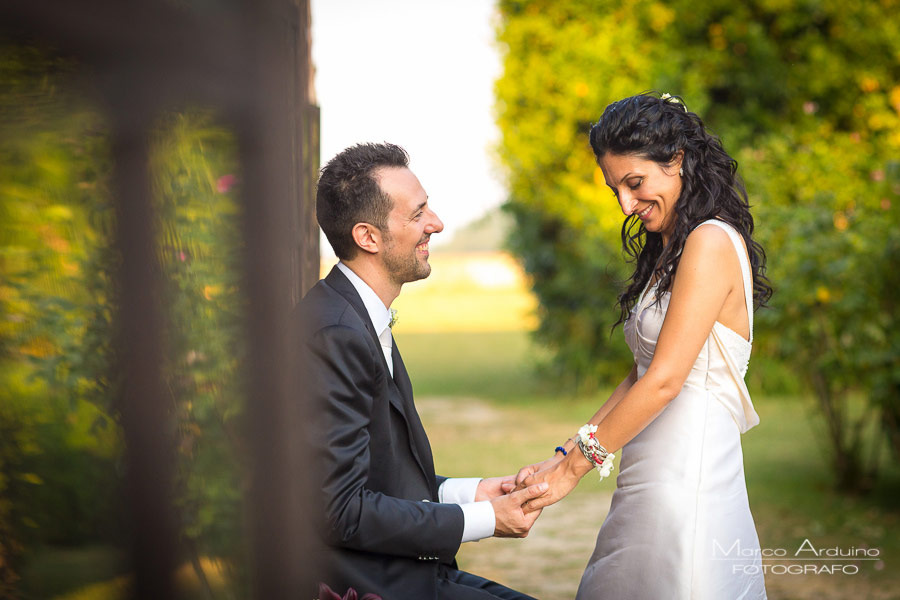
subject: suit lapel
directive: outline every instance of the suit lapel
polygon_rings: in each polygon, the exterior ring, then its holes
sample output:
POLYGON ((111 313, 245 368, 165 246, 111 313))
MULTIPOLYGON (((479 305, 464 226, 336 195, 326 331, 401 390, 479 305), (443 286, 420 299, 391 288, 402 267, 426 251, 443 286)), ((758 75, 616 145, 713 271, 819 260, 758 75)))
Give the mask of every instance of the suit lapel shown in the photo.
POLYGON ((374 342, 380 347, 380 342, 372 324, 371 319, 360 296, 352 284, 336 265, 325 279, 326 283, 342 295, 352 306, 364 323, 374 342))
POLYGON ((406 406, 405 414, 408 422, 413 453, 427 477, 434 501, 438 499, 438 495, 432 450, 420 418, 414 404, 412 385, 401 356, 395 338, 392 351, 394 379, 406 406))
POLYGON ((426 478, 434 500, 438 499, 432 452, 422 424, 413 402, 412 385, 394 340, 392 351, 394 377, 392 378, 381 349, 380 341, 363 302, 353 285, 336 265, 325 279, 326 283, 346 299, 362 320, 377 346, 390 391, 389 400, 406 421, 411 451, 426 478))

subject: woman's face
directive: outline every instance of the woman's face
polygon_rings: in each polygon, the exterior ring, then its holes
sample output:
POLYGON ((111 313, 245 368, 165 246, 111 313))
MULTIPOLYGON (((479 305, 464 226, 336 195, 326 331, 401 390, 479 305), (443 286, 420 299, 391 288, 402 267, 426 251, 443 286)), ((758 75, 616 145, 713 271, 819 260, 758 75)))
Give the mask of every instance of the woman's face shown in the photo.
POLYGON ((653 161, 633 155, 620 155, 607 153, 599 162, 607 184, 616 196, 623 212, 627 216, 635 213, 642 221, 647 231, 661 233, 666 244, 674 228, 676 203, 680 195, 682 187, 682 179, 679 172, 683 155, 680 151, 671 165, 663 166, 653 161))

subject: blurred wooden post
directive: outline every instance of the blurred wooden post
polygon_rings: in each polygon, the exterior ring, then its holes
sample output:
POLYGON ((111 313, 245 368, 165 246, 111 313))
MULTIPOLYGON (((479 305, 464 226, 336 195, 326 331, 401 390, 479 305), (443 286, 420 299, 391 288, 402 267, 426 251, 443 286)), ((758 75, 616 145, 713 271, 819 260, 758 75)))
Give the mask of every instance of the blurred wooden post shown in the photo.
POLYGON ((247 0, 182 6, 162 0, 4 0, 0 5, 0 31, 20 43, 45 43, 61 54, 75 57, 92 75, 110 116, 118 249, 121 253, 117 350, 123 380, 121 407, 128 473, 125 499, 130 505, 135 599, 157 600, 174 597, 172 575, 178 553, 175 510, 170 496, 174 463, 170 404, 162 381, 163 328, 165 309, 161 304, 161 275, 156 257, 156 237, 148 163, 148 142, 154 118, 162 111, 186 105, 210 106, 226 115, 237 135, 242 159, 246 289, 249 305, 246 328, 249 348, 246 412, 252 452, 252 488, 247 499, 253 596, 261 600, 302 599, 313 589, 314 575, 306 562, 305 487, 301 436, 302 406, 297 405, 298 373, 290 313, 300 297, 318 278, 318 234, 312 202, 318 164, 318 116, 312 105, 308 0, 247 0))
POLYGON ((118 274, 120 310, 118 317, 117 355, 119 359, 123 385, 120 410, 123 433, 126 440, 125 454, 127 467, 125 492, 130 511, 135 598, 146 600, 175 597, 171 575, 177 563, 175 514, 172 508, 173 446, 171 431, 171 402, 162 380, 162 332, 161 279, 156 250, 156 233, 148 173, 149 125, 146 113, 138 102, 113 109, 112 151, 116 162, 113 188, 116 199, 116 244, 123 260, 118 274))
POLYGON ((243 186, 247 251, 247 288, 249 303, 249 423, 253 455, 251 501, 252 553, 255 599, 299 599, 311 592, 304 528, 303 498, 307 490, 304 479, 307 471, 302 452, 302 407, 297 403, 300 386, 297 345, 298 335, 292 330, 290 316, 303 285, 304 246, 300 237, 301 198, 307 193, 308 172, 301 166, 304 159, 308 61, 307 40, 308 3, 304 0, 288 2, 248 0, 247 24, 250 42, 248 51, 257 68, 251 70, 248 91, 249 115, 237 122, 242 162, 246 174, 243 186))

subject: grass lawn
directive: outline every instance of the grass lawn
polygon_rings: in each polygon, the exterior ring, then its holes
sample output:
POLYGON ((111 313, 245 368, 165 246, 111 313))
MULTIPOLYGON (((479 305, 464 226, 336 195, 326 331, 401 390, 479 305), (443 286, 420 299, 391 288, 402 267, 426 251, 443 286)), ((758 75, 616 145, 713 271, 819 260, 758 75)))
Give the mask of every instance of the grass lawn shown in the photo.
MULTIPOLYGON (((532 346, 527 334, 517 331, 469 333, 404 333, 402 326, 395 334, 416 390, 416 400, 434 449, 437 472, 452 476, 500 475, 513 473, 521 466, 546 458, 558 443, 574 433, 605 399, 605 395, 579 396, 538 380, 533 367, 547 355, 532 346)), ((784 549, 792 555, 807 538, 815 548, 878 548, 880 561, 858 562, 859 574, 812 575, 768 574, 767 587, 771 600, 900 599, 900 508, 896 499, 900 493, 900 468, 887 464, 877 488, 864 498, 834 493, 824 459, 818 418, 809 399, 758 395, 754 398, 762 423, 743 437, 746 473, 751 505, 763 548, 784 549)), ((545 510, 527 540, 491 539, 464 545, 458 557, 463 568, 504 583, 543 600, 573 599, 582 571, 592 551, 595 536, 607 512, 615 484, 614 477, 599 483, 589 475, 566 500, 545 510)), ((122 597, 123 582, 114 552, 107 548, 85 548, 70 550, 50 549, 35 555, 24 575, 25 598, 55 598, 59 600, 109 600, 122 597)), ((186 597, 201 597, 186 564, 179 575, 186 597)), ((217 586, 223 584, 214 565, 208 566, 217 586)))
MULTIPOLYGON (((795 397, 758 396, 754 398, 762 423, 743 437, 746 475, 751 505, 763 549, 785 549, 791 556, 807 538, 816 549, 878 548, 880 561, 858 561, 858 574, 767 574, 769 598, 778 599, 900 598, 900 508, 896 499, 900 490, 900 468, 887 465, 875 490, 863 498, 834 493, 823 455, 819 423, 811 400, 795 397)), ((524 332, 411 334, 396 334, 416 390, 417 403, 431 439, 439 474, 455 476, 511 474, 521 466, 548 457, 555 445, 573 433, 593 412, 606 396, 576 397, 536 381, 530 368, 537 354, 524 332)), ((595 482, 584 480, 567 500, 546 510, 526 540, 490 540, 464 545, 459 558, 462 567, 524 590, 543 600, 573 597, 583 568, 592 550, 595 536, 608 508, 614 481, 595 482)))

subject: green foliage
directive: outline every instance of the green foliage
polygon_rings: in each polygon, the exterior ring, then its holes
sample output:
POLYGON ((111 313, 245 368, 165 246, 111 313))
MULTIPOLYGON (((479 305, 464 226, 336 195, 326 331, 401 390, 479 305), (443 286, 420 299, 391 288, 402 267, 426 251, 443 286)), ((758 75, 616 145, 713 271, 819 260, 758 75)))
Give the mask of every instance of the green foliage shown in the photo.
POLYGON ((120 444, 109 391, 108 346, 100 332, 109 327, 109 312, 105 306, 109 270, 100 251, 110 231, 102 177, 105 143, 98 118, 74 95, 61 89, 71 66, 28 48, 2 47, 0 57, 0 207, 0 403, 0 595, 13 595, 26 545, 36 541, 62 543, 113 537, 118 512, 113 502, 116 462, 120 444))
POLYGON ((611 194, 606 191, 587 142, 587 131, 608 103, 652 88, 680 95, 724 140, 727 149, 739 159, 757 222, 756 236, 769 254, 769 275, 777 291, 770 308, 759 313, 756 352, 769 362, 779 361, 815 394, 829 426, 823 454, 836 465, 840 487, 866 488, 876 472, 879 440, 866 444, 862 432, 873 419, 885 425, 897 459, 900 455, 900 345, 895 300, 900 181, 896 159, 900 147, 900 14, 894 1, 846 4, 835 0, 672 1, 664 4, 651 1, 566 0, 561 2, 511 0, 500 2, 502 18, 498 36, 506 51, 503 77, 497 82, 498 120, 503 136, 499 152, 510 182, 508 209, 518 221, 511 245, 533 277, 541 308, 539 338, 555 349, 559 368, 572 375, 614 385, 610 372, 622 373, 621 338, 604 335, 617 317, 614 298, 631 269, 622 262, 618 232, 622 217, 611 194), (871 410, 854 417, 846 407, 851 390, 869 396, 871 410))
POLYGON ((627 373, 631 357, 622 341, 612 337, 611 328, 617 316, 610 308, 615 305, 617 291, 627 275, 611 260, 619 254, 611 243, 602 238, 582 235, 578 229, 561 219, 548 219, 536 211, 516 205, 508 207, 517 219, 516 235, 510 239, 510 248, 522 258, 524 267, 533 278, 535 290, 540 300, 538 311, 540 322, 536 335, 555 350, 554 376, 569 380, 578 389, 588 391, 594 389, 600 380, 608 384, 627 373))
MULTIPOLYGON (((586 138, 591 125, 607 102, 649 87, 652 56, 632 43, 645 38, 640 21, 628 17, 634 6, 645 7, 651 3, 521 2, 500 2, 504 20, 498 39, 507 47, 503 76, 496 85, 499 108, 498 121, 503 137, 499 153, 508 173, 510 199, 506 208, 516 217, 517 229, 509 242, 534 280, 534 288, 540 302, 538 338, 557 352, 556 365, 582 386, 609 385, 626 373, 630 358, 620 338, 610 341, 609 330, 618 317, 613 309, 620 285, 628 276, 619 247, 620 212, 612 196, 605 187, 586 138)), ((664 13, 653 25, 664 26, 664 13)))
POLYGON ((182 534, 191 553, 238 559, 241 553, 240 502, 244 487, 241 477, 243 452, 237 420, 242 408, 238 371, 242 354, 240 326, 243 303, 237 278, 241 246, 237 206, 231 192, 236 180, 234 139, 209 114, 168 114, 158 125, 153 142, 151 163, 160 224, 160 260, 168 285, 169 321, 166 331, 168 359, 164 367, 176 423, 178 451, 176 497, 182 519, 182 534))
MULTIPOLYGON (((0 597, 14 596, 28 546, 122 541, 121 503, 114 501, 123 473, 118 407, 119 388, 112 342, 117 302, 113 284, 120 259, 113 247, 115 224, 107 179, 111 171, 105 122, 71 78, 77 67, 31 48, 7 47, 0 49, 0 304, 0 514, 0 597)), ((242 299, 237 278, 241 249, 238 213, 233 191, 238 179, 234 138, 207 112, 193 111, 161 116, 151 139, 151 170, 158 220, 158 262, 166 283, 167 314, 165 375, 172 428, 177 444, 175 490, 185 554, 197 559, 202 552, 241 565, 242 445, 236 422, 242 411, 240 384, 242 299)))
POLYGON ((894 296, 899 282, 894 267, 900 242, 900 207, 892 187, 900 187, 895 175, 879 171, 878 149, 849 135, 800 134, 793 144, 776 143, 745 153, 756 158, 748 170, 759 183, 759 191, 777 200, 759 207, 760 221, 780 224, 776 230, 766 230, 766 245, 771 257, 771 277, 781 283, 771 308, 760 315, 760 328, 767 333, 762 342, 765 351, 789 363, 813 390, 828 423, 826 448, 833 448, 840 488, 856 489, 869 487, 877 471, 880 439, 870 448, 863 447, 863 431, 873 421, 883 421, 889 435, 896 436, 900 374, 897 366, 900 341, 894 296), (847 400, 852 391, 862 391, 870 398, 870 410, 854 417, 849 413, 847 400), (834 157, 844 157, 837 165, 834 157))

